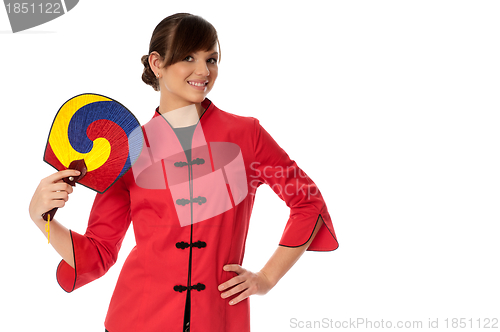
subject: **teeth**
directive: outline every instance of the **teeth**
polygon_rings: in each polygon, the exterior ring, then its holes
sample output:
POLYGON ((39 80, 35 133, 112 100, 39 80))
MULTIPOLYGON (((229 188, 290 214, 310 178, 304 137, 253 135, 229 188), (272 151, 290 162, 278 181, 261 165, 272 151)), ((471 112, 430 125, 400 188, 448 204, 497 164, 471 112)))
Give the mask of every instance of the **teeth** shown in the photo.
POLYGON ((189 82, 189 81, 187 82, 191 85, 198 86, 202 87, 200 86, 204 86, 207 84, 205 83, 201 83, 189 82))

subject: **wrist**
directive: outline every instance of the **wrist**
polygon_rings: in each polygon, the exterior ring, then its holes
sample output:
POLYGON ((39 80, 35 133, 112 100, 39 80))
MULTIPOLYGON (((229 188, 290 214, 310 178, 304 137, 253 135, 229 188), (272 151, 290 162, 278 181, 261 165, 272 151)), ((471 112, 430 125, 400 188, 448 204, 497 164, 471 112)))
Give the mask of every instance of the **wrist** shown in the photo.
POLYGON ((44 224, 46 223, 45 219, 44 221, 41 215, 31 215, 30 213, 30 217, 33 222, 38 225, 39 224, 44 224))
POLYGON ((274 278, 271 276, 273 275, 268 272, 264 271, 264 269, 263 269, 258 272, 261 276, 266 282, 269 287, 269 289, 273 288, 277 283, 279 281, 274 278))

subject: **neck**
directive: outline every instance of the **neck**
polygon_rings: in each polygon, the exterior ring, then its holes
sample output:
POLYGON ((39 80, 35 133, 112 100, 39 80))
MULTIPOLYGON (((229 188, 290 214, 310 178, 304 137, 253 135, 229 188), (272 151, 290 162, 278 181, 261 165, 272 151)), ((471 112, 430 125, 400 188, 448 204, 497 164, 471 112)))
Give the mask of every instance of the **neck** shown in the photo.
POLYGON ((201 104, 201 102, 197 103, 191 103, 187 101, 183 100, 178 100, 172 96, 167 96, 166 94, 162 93, 160 100, 159 110, 158 110, 160 114, 164 114, 178 109, 190 106, 195 106, 198 113, 198 117, 199 119, 205 110, 201 104))
POLYGON ((200 117, 193 103, 187 106, 176 109, 168 112, 162 113, 162 117, 164 117, 170 124, 173 128, 186 127, 194 125, 198 123, 200 117))
POLYGON ((198 117, 201 117, 205 110, 201 104, 201 103, 186 104, 172 105, 166 105, 160 102, 159 108, 158 110, 160 114, 164 114, 178 109, 186 107, 193 106, 197 109, 198 117))

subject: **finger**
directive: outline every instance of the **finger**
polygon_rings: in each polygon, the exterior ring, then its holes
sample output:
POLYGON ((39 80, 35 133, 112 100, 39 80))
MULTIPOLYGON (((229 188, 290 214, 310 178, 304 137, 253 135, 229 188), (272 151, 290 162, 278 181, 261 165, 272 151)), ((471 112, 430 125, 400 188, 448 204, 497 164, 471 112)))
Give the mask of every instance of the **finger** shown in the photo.
POLYGON ((50 191, 43 195, 43 206, 40 208, 44 211, 40 213, 42 213, 46 212, 50 210, 55 207, 60 208, 65 206, 65 202, 67 202, 69 198, 69 194, 65 191, 50 191))
POLYGON ((239 274, 245 271, 240 265, 236 264, 230 264, 226 265, 222 268, 226 271, 230 271, 235 272, 239 274))
POLYGON ((69 194, 67 192, 63 191, 60 191, 52 193, 51 198, 53 200, 62 200, 66 202, 67 202, 69 198, 69 194))
POLYGON ((240 283, 226 292, 220 294, 222 298, 227 298, 239 293, 240 293, 248 288, 248 287, 247 283, 240 283))
POLYGON ((54 200, 55 203, 56 201, 55 207, 62 208, 64 207, 66 202, 63 200, 54 200))
MULTIPOLYGON (((238 274, 238 275, 242 273, 246 270, 241 267, 240 265, 236 264, 230 264, 223 266, 223 268, 224 271, 234 272, 238 274)), ((227 282, 218 286, 218 289, 221 290, 225 289, 237 283, 227 284, 227 282)))
POLYGON ((65 200, 61 199, 55 199, 48 201, 46 204, 45 212, 49 211, 54 208, 61 208, 65 206, 65 200))
POLYGON ((70 176, 77 176, 81 173, 79 171, 71 169, 65 169, 67 170, 60 171, 53 174, 47 177, 46 179, 51 182, 56 182, 70 176))
POLYGON ((231 305, 234 305, 242 301, 251 295, 253 294, 248 289, 242 293, 235 298, 229 301, 230 306, 231 305))
POLYGON ((62 181, 55 183, 50 186, 50 190, 53 191, 57 192, 58 191, 63 191, 68 193, 69 194, 73 192, 73 187, 70 185, 62 181))
POLYGON ((221 291, 232 287, 245 281, 246 279, 246 277, 242 275, 238 275, 223 283, 224 284, 219 285, 218 289, 221 291))

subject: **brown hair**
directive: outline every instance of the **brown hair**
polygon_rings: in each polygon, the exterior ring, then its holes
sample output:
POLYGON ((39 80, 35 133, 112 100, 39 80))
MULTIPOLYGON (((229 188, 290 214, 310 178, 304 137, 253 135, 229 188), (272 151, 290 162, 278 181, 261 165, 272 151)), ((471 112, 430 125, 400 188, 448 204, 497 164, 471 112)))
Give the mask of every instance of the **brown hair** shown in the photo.
POLYGON ((144 68, 142 76, 142 80, 147 84, 152 86, 155 91, 160 91, 158 80, 151 68, 148 60, 151 53, 155 51, 159 53, 164 67, 174 64, 182 60, 191 53, 201 50, 209 51, 217 43, 220 52, 220 45, 215 28, 207 21, 201 17, 186 13, 179 13, 167 17, 160 22, 153 31, 148 54, 141 57, 144 68))

